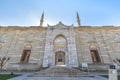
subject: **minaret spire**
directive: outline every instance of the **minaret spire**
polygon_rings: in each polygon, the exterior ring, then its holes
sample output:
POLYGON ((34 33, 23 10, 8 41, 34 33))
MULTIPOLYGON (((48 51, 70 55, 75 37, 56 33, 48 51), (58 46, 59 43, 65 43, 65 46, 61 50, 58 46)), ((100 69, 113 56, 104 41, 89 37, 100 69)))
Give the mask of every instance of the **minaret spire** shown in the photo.
POLYGON ((77 21, 79 28, 81 25, 80 20, 78 12, 77 13, 77 21))
POLYGON ((40 27, 44 26, 43 25, 44 19, 44 11, 41 16, 40 23, 40 27))

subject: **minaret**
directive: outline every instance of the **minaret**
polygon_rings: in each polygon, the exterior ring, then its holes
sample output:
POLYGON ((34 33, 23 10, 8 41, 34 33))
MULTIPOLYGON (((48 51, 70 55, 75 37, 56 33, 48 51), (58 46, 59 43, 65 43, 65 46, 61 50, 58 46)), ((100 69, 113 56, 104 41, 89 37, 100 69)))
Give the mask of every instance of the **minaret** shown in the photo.
POLYGON ((44 19, 44 11, 41 16, 40 23, 40 27, 44 26, 43 25, 44 19))
POLYGON ((77 19, 78 27, 82 26, 81 25, 79 15, 77 11, 77 19))

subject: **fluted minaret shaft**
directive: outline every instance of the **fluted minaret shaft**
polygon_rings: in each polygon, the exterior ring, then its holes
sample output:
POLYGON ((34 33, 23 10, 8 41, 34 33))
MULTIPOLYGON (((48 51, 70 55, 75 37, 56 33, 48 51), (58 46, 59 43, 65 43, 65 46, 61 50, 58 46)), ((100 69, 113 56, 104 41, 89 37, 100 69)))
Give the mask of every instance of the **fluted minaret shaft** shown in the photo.
POLYGON ((41 16, 40 23, 40 27, 44 26, 43 25, 44 19, 44 11, 41 16))
POLYGON ((80 20, 78 12, 77 13, 77 21, 79 28, 81 25, 80 20))

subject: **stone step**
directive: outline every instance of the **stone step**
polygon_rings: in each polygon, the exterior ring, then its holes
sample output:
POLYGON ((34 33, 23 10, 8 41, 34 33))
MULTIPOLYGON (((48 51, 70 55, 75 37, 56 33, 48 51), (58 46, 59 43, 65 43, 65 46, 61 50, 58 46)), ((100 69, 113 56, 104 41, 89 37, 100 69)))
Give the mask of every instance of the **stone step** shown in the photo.
MULTIPOLYGON (((84 77, 82 76, 86 77, 84 76, 89 77, 90 77, 90 75, 86 75, 87 73, 88 72, 85 73, 77 69, 72 68, 60 67, 54 67, 52 68, 45 69, 43 70, 38 71, 40 72, 35 72, 34 74, 27 76, 30 77, 84 77)), ((92 77, 92 76, 91 75, 91 77, 92 77)))

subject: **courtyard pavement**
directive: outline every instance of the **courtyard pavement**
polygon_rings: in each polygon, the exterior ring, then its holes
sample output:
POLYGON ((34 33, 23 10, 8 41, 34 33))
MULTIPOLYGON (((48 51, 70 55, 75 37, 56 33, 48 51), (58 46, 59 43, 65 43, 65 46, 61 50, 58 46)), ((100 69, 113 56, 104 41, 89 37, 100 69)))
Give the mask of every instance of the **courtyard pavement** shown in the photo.
MULTIPOLYGON (((109 79, 99 76, 102 75, 106 75, 109 73, 107 72, 90 72, 89 75, 93 75, 95 77, 26 77, 29 75, 33 74, 33 72, 14 72, 14 74, 21 74, 23 75, 13 78, 7 80, 107 80, 109 79)), ((8 74, 11 72, 3 72, 0 74, 8 74)), ((120 74, 119 72, 118 74, 120 74)))
POLYGON ((90 77, 27 77, 27 75, 23 75, 25 76, 15 77, 17 78, 7 79, 10 80, 108 80, 108 79, 100 76, 90 77))

